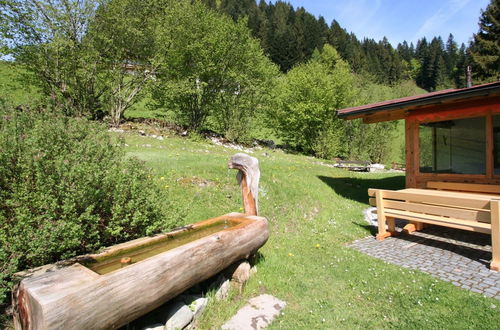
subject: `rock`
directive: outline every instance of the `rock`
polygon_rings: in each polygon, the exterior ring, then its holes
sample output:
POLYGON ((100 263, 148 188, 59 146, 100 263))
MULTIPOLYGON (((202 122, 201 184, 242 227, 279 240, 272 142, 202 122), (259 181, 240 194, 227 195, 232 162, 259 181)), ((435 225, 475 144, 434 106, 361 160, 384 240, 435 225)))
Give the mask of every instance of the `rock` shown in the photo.
POLYGON ((286 305, 286 303, 273 296, 267 294, 263 294, 249 300, 247 305, 238 311, 236 315, 223 325, 221 329, 225 330, 262 329, 268 326, 286 305))
POLYGON ((371 164, 369 167, 369 171, 372 172, 383 172, 385 170, 385 166, 382 164, 371 164))
POLYGON ((256 274, 258 270, 257 271, 257 267, 255 264, 252 268, 251 266, 250 272, 250 276, 252 276, 256 274))
POLYGON ((217 291, 215 295, 215 299, 218 300, 223 300, 227 298, 229 294, 230 285, 230 281, 229 280, 225 280, 227 281, 224 281, 217 291))
POLYGON ((239 283, 244 283, 249 279, 251 266, 250 265, 247 261, 244 261, 239 264, 236 268, 232 274, 231 279, 239 283))
POLYGON ((161 140, 161 141, 165 139, 164 138, 163 136, 160 136, 156 137, 156 139, 161 140))
POLYGON ((138 134, 142 136, 146 136, 146 134, 144 130, 140 130, 139 129, 138 134))
POLYGON ((113 127, 112 127, 108 129, 109 132, 124 133, 124 130, 119 128, 113 127))
POLYGON ((185 296, 184 297, 184 301, 188 306, 193 313, 193 319, 196 319, 201 316, 208 303, 208 299, 200 295, 187 295, 185 296))
POLYGON ((165 325, 165 330, 183 329, 185 327, 192 321, 194 315, 190 308, 183 302, 178 301, 173 303, 169 309, 168 314, 168 319, 165 325))
POLYGON ((215 300, 219 301, 227 298, 229 294, 230 286, 230 280, 226 279, 223 275, 220 275, 218 279, 211 285, 211 288, 214 288, 216 291, 215 296, 215 300))
POLYGON ((162 324, 153 324, 155 325, 151 325, 143 328, 142 330, 164 330, 165 326, 162 324))
POLYGON ((188 131, 184 131, 180 133, 181 137, 182 135, 183 137, 188 135, 188 131))

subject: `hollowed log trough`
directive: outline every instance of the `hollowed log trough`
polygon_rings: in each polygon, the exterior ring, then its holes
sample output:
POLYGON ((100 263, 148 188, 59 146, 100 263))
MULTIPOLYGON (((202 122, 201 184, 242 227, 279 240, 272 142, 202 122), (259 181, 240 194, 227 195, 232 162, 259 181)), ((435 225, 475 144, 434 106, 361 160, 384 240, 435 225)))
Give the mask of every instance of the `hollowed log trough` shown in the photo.
POLYGON ((229 167, 239 169, 238 177, 242 190, 246 214, 232 213, 186 226, 172 232, 143 238, 113 246, 98 254, 81 256, 65 262, 45 266, 37 270, 22 272, 23 279, 13 291, 14 318, 16 329, 107 329, 120 327, 156 308, 194 285, 215 275, 238 260, 247 258, 264 245, 268 238, 268 224, 265 218, 257 216, 258 203, 257 196, 259 173, 257 159, 243 154, 237 154, 230 159, 229 167))

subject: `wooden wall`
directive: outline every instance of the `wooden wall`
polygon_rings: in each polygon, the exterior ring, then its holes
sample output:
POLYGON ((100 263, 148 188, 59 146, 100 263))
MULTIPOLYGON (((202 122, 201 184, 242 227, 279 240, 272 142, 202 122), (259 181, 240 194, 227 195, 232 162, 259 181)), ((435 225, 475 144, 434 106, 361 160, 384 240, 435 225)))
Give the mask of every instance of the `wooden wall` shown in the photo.
POLYGON ((440 106, 433 106, 413 111, 408 111, 405 117, 406 151, 406 188, 425 188, 426 182, 431 181, 463 182, 472 183, 500 184, 500 175, 494 175, 493 160, 493 130, 492 115, 500 115, 500 97, 495 96, 490 98, 440 106), (429 173, 420 173, 419 169, 420 165, 419 158, 419 124, 425 123, 448 120, 472 118, 481 116, 486 118, 486 174, 482 175, 429 173))

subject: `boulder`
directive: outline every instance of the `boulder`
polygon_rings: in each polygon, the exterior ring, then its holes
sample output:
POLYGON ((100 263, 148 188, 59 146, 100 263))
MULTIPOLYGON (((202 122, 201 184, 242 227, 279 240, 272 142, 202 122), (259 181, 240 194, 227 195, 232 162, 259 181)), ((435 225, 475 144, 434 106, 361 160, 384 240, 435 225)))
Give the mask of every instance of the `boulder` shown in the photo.
POLYGON ((178 301, 173 303, 169 309, 168 314, 168 319, 165 325, 165 330, 169 330, 182 329, 188 325, 192 320, 194 315, 190 308, 183 302, 178 301))

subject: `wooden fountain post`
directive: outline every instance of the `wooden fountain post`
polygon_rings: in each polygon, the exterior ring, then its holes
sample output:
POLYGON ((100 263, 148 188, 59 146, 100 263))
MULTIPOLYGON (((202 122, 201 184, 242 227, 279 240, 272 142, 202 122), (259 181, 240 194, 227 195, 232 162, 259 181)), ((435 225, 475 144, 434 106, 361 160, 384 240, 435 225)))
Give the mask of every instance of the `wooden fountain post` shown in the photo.
POLYGON ((243 153, 238 153, 232 156, 227 166, 232 169, 238 169, 237 179, 242 190, 242 196, 245 214, 250 215, 258 215, 258 194, 260 173, 258 160, 255 158, 243 153))

